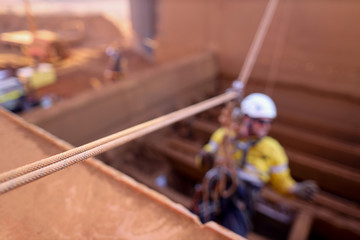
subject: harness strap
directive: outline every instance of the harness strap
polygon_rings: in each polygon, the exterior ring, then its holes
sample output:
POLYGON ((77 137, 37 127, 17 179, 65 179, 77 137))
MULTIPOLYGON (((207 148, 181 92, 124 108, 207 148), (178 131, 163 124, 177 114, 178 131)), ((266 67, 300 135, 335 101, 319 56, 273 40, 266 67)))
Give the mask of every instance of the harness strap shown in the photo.
POLYGON ((253 141, 248 141, 244 142, 242 141, 238 141, 236 146, 237 148, 242 150, 243 152, 241 160, 240 169, 243 169, 244 165, 245 167, 247 155, 250 148, 258 143, 262 138, 260 138, 253 141))

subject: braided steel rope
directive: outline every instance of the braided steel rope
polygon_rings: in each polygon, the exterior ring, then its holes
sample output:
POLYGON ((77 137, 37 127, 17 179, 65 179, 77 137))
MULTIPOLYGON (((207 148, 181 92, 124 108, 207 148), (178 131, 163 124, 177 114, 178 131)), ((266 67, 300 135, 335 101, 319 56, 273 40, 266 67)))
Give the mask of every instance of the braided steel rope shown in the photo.
POLYGON ((62 153, 58 154, 52 156, 38 161, 30 164, 25 165, 7 172, 0 174, 0 183, 7 181, 17 177, 28 173, 42 168, 70 157, 81 153, 96 147, 100 146, 100 145, 113 140, 131 133, 136 131, 142 129, 150 124, 156 124, 160 119, 153 119, 151 121, 137 125, 127 129, 108 136, 89 143, 75 148, 62 153))
MULTIPOLYGON (((91 145, 97 146, 84 151, 85 148, 81 147, 78 148, 74 151, 68 151, 63 154, 58 154, 56 159, 58 161, 54 163, 29 172, 25 174, 11 179, 0 184, 0 194, 1 194, 43 177, 50 174, 61 170, 67 167, 91 157, 95 156, 105 151, 107 151, 140 137, 155 131, 176 122, 201 112, 208 109, 235 99, 238 97, 238 93, 231 91, 212 98, 199 103, 169 114, 160 117, 133 127, 131 131, 127 129, 111 136, 111 140, 109 140, 110 136, 85 145, 88 149, 91 145), (67 155, 69 157, 59 160, 67 155), (115 139, 114 135, 118 136, 115 139)), ((11 170, 2 174, 3 175, 12 175, 15 170, 11 170)), ((41 160, 30 165, 34 166, 39 164, 44 160, 41 160)))
POLYGON ((270 0, 268 3, 263 16, 259 25, 259 27, 255 35, 254 40, 251 45, 243 66, 240 73, 239 74, 238 78, 243 84, 245 86, 250 76, 250 74, 256 61, 258 54, 260 50, 266 34, 278 4, 278 0, 270 0))
MULTIPOLYGON (((172 113, 135 126, 125 130, 71 150, 67 151, 16 169, 0 174, 0 194, 1 194, 52 173, 74 164, 90 157, 95 156, 104 151, 112 149, 136 138, 130 136, 135 136, 139 137, 186 118, 219 105, 235 99, 239 97, 239 93, 231 91, 194 105, 172 113)), ((238 78, 244 87, 247 82, 254 65, 264 39, 266 33, 277 6, 279 0, 270 0, 267 6, 263 17, 261 21, 253 42, 248 53, 241 71, 238 78)))

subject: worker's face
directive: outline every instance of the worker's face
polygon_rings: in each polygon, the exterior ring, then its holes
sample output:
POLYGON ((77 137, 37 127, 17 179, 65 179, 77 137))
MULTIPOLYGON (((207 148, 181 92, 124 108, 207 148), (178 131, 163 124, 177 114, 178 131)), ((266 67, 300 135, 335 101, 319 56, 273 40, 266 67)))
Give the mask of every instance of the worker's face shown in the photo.
POLYGON ((249 117, 248 116, 244 116, 240 119, 237 119, 239 120, 233 122, 233 129, 235 130, 237 138, 245 138, 245 139, 249 137, 250 135, 250 123, 251 121, 249 117))
POLYGON ((267 136, 270 130, 271 126, 272 119, 266 118, 251 118, 250 121, 250 135, 254 135, 258 137, 263 137, 267 136))

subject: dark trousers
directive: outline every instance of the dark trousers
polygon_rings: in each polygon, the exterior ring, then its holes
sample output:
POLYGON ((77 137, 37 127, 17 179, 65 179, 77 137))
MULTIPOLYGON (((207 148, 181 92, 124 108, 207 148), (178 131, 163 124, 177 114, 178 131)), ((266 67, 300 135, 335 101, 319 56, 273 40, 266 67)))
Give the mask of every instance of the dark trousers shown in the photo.
POLYGON ((221 225, 244 237, 246 237, 250 229, 249 219, 248 218, 247 213, 234 206, 230 206, 223 214, 221 222, 221 225))
POLYGON ((250 229, 251 224, 250 223, 251 208, 252 202, 251 194, 249 194, 249 189, 243 185, 238 186, 236 191, 231 197, 227 198, 220 197, 216 202, 211 199, 207 201, 206 206, 201 200, 199 204, 200 210, 197 214, 199 215, 201 221, 204 223, 208 221, 213 221, 217 222, 227 228, 240 235, 245 237, 248 233, 250 229))
POLYGON ((249 204, 252 200, 248 191, 250 191, 243 185, 239 185, 234 195, 228 198, 221 198, 220 201, 221 207, 220 222, 223 226, 244 237, 248 234, 251 225, 250 222, 250 217, 251 211, 249 208, 249 204))

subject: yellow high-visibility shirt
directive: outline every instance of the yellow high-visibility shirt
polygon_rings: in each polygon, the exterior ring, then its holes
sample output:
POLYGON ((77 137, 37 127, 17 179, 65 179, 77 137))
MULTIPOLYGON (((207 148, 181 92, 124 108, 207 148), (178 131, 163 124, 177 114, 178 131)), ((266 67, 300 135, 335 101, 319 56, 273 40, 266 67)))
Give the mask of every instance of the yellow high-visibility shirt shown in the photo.
MULTIPOLYGON (((296 182, 290 175, 290 170, 288 166, 288 158, 283 148, 278 141, 271 137, 266 136, 253 145, 249 147, 245 163, 242 169, 242 171, 247 178, 245 179, 261 182, 265 184, 268 183, 278 192, 282 194, 288 194, 296 182)), ((208 144, 203 147, 206 152, 217 153, 226 135, 234 136, 235 135, 225 128, 220 128, 214 132, 208 144)), ((240 168, 243 153, 243 149, 237 148, 237 150, 233 151, 232 158, 240 168)), ((201 160, 198 156, 196 160, 199 165, 201 165, 201 160)), ((238 140, 236 144, 241 144, 238 140)))

